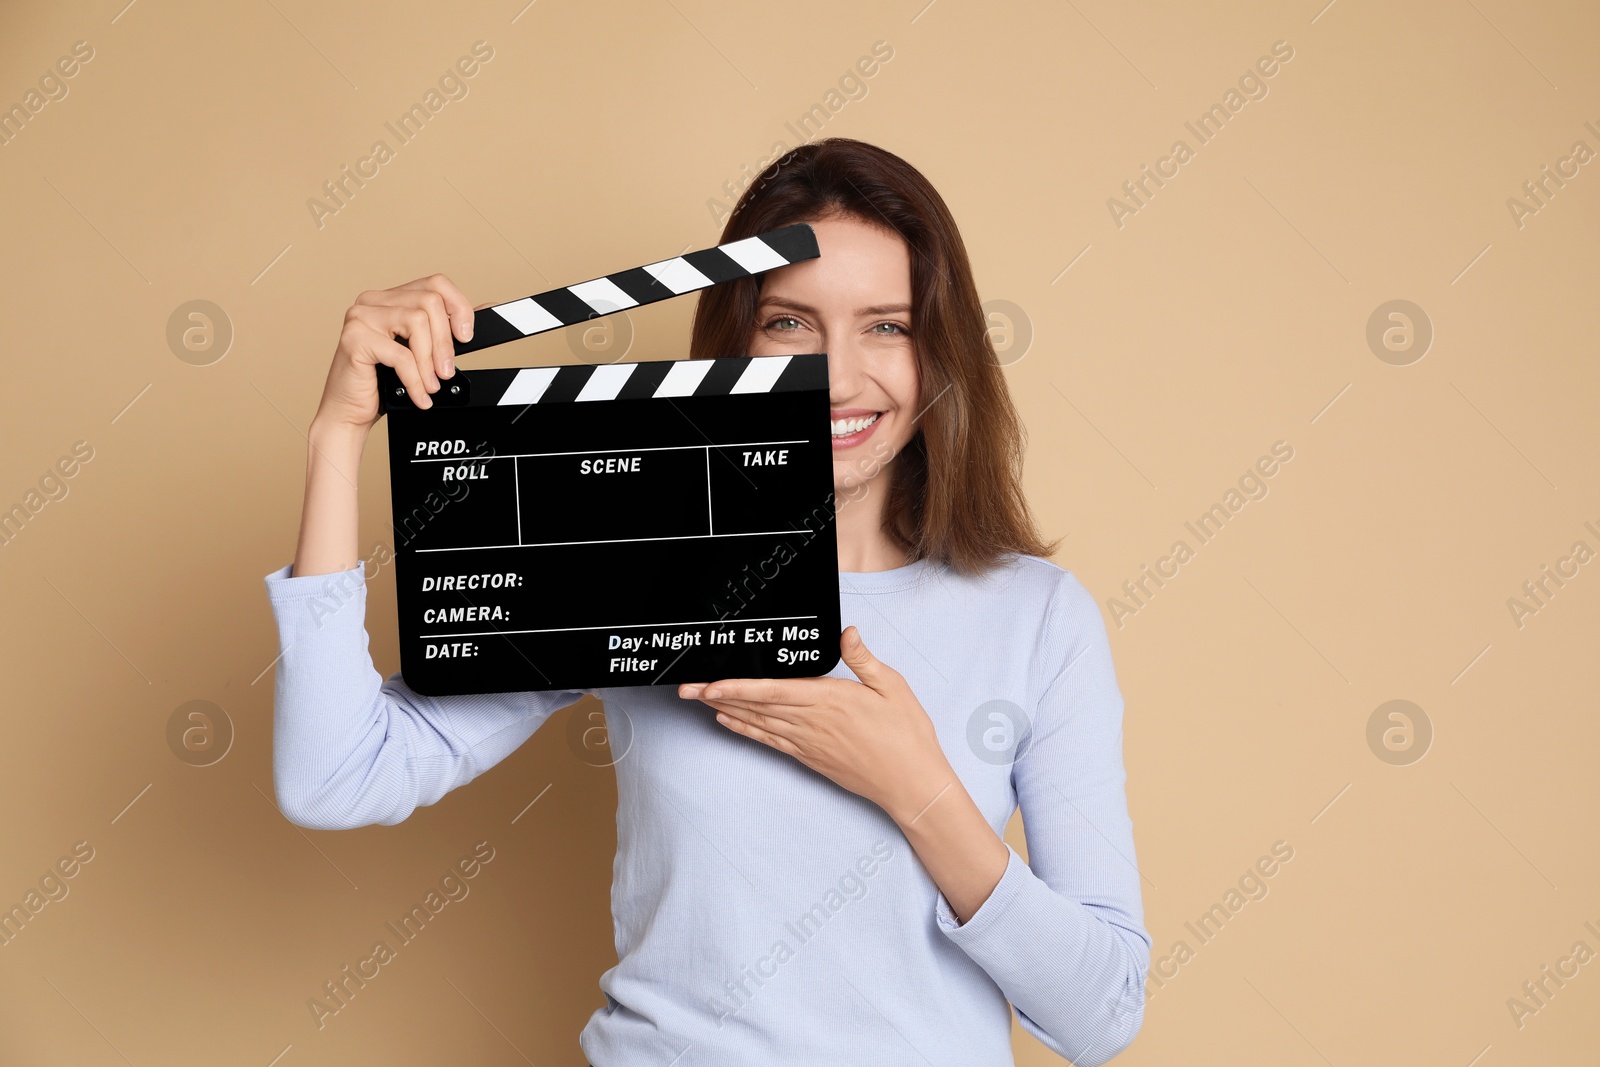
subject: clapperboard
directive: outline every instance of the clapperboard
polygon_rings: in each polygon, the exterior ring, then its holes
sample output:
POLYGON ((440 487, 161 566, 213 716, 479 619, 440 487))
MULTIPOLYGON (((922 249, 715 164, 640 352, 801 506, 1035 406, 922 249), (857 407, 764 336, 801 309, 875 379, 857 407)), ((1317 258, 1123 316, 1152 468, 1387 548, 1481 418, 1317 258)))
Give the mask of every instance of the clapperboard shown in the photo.
MULTIPOLYGON (((812 354, 466 370, 442 381, 429 410, 416 408, 392 368, 376 367, 388 427, 402 677, 418 693, 433 695, 670 684, 730 677, 794 677, 823 675, 837 663, 840 629, 827 356, 812 354)), ((459 355, 818 256, 812 228, 800 224, 477 311, 472 341, 454 343, 459 355)))

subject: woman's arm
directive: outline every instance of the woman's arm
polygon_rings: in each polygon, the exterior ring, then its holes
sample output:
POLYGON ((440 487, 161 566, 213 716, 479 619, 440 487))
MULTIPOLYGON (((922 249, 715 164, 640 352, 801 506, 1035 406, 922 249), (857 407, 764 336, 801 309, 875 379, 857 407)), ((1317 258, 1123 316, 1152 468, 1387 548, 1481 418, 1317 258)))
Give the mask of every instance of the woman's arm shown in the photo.
POLYGON ((705 700, 728 728, 793 756, 841 786, 878 804, 900 827, 939 890, 934 917, 941 931, 983 967, 1015 1007, 1025 1029, 1080 1067, 1103 1063, 1129 1044, 1141 1026, 1150 940, 1145 932, 1121 755, 1122 701, 1099 608, 1075 577, 1062 570, 1040 639, 1045 672, 1032 726, 1011 769, 1028 839, 1030 863, 1022 860, 989 825, 952 769, 926 711, 901 675, 871 654, 852 625, 841 637, 841 658, 859 678, 737 679, 680 686, 680 696, 705 700))
POLYGON ((367 591, 362 564, 328 575, 290 576, 288 566, 266 577, 267 594, 277 625, 281 652, 276 665, 273 742, 274 782, 280 810, 297 825, 326 830, 399 823, 418 807, 432 804, 510 755, 557 710, 577 701, 585 692, 576 690, 428 697, 411 690, 397 673, 385 679, 373 668, 364 622, 367 591))
POLYGON ((902 675, 874 657, 852 625, 841 635, 841 658, 859 678, 735 679, 679 686, 679 696, 709 703, 727 728, 789 754, 841 786, 880 805, 901 828, 940 891, 934 916, 941 931, 984 968, 1017 1010, 1023 1026, 1051 1048, 1082 1067, 1103 1063, 1131 1042, 1141 1025, 1150 941, 1142 926, 1142 904, 1125 796, 1121 746, 1122 703, 1098 606, 1074 576, 1062 570, 1040 639, 1046 666, 1032 728, 1011 768, 1027 834, 1031 867, 989 827, 943 754, 933 723, 902 675))
POLYGON ((431 407, 431 396, 454 371, 453 336, 465 341, 472 337, 473 309, 458 287, 441 273, 389 289, 363 292, 347 310, 320 403, 308 434, 308 459, 301 525, 293 573, 297 576, 326 574, 351 568, 357 559, 358 506, 357 477, 365 441, 380 414, 375 366, 380 363, 393 367, 418 407, 431 407))
POLYGON ((295 564, 265 577, 279 635, 274 708, 274 780, 280 808, 293 823, 314 828, 335 829, 400 822, 419 806, 431 804, 510 754, 555 711, 583 695, 575 690, 431 698, 412 692, 397 673, 386 680, 374 669, 365 628, 365 566, 358 563, 358 471, 365 440, 378 415, 375 364, 392 365, 419 407, 431 406, 430 394, 454 372, 452 336, 470 339, 473 309, 449 279, 438 274, 391 289, 363 293, 347 312, 320 406, 309 431, 306 486, 295 564))
POLYGON ((358 505, 357 478, 368 430, 348 423, 313 420, 308 433, 306 477, 301 523, 293 569, 295 576, 319 575, 351 569, 358 559, 358 505))
POLYGON ((995 832, 946 758, 940 760, 900 787, 900 799, 887 802, 884 810, 893 818, 959 921, 974 915, 992 893, 1006 871, 1010 853, 1002 838, 995 832))
POLYGON ((1013 772, 1031 858, 1025 863, 992 828, 941 751, 927 753, 919 765, 904 768, 881 800, 941 892, 935 918, 941 930, 986 970, 1017 1010, 1022 1026, 1054 1051, 1081 1067, 1103 1063, 1129 1045, 1141 1027, 1150 942, 1143 926, 1141 893, 1125 796, 1121 746, 1122 703, 1099 610, 1080 583, 1064 572, 1044 642, 1065 647, 1064 664, 1042 692, 1031 733, 1020 746, 1013 772))
MULTIPOLYGON (((989 973, 1017 1011, 1022 1027, 1079 1067, 1102 1064, 1130 1044, 1142 1025, 1151 941, 1144 928, 1140 880, 1126 798, 1121 746, 1123 705, 1104 624, 1095 601, 1070 572, 1063 572, 1044 640, 1061 649, 1060 668, 1043 689, 1032 726, 1012 768, 1028 846, 1028 862, 1001 842, 1007 857, 993 889, 971 914, 945 891, 935 910, 939 929, 989 973)), ((964 863, 993 864, 993 850, 961 808, 972 803, 962 791, 952 812, 939 817, 950 826, 949 836, 929 850, 942 869, 964 863)), ((916 823, 926 823, 958 789, 956 785, 916 823)), ((959 897, 968 892, 967 880, 956 874, 948 878, 959 897)), ((942 822, 907 834, 934 837, 942 822)))

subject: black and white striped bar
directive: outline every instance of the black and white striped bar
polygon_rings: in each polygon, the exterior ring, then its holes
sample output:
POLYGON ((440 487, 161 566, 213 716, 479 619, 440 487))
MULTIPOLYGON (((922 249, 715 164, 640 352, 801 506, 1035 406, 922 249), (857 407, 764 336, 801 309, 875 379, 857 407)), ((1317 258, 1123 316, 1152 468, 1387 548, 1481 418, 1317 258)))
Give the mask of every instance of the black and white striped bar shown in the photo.
MULTIPOLYGON (((825 354, 808 354, 692 360, 662 360, 615 364, 588 364, 458 371, 433 398, 436 405, 449 407, 494 406, 501 407, 576 402, 717 396, 828 389, 825 354)), ((387 411, 405 401, 405 389, 390 367, 377 367, 387 411)))
POLYGON ((808 224, 798 223, 773 231, 475 311, 473 338, 469 342, 455 341, 455 354, 464 354, 563 327, 586 322, 594 318, 751 276, 820 255, 814 232, 808 224))

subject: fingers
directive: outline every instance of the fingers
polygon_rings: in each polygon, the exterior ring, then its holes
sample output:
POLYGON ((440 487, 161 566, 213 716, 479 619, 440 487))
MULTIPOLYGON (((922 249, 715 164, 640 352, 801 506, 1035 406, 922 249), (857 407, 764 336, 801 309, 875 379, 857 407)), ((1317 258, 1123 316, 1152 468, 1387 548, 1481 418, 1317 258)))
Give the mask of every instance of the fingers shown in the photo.
POLYGON ((799 725, 804 719, 801 709, 786 706, 739 700, 718 699, 705 702, 717 710, 733 714, 748 721, 765 725, 799 725))
POLYGON ((852 624, 842 632, 840 641, 841 657, 861 682, 878 691, 882 692, 903 686, 904 680, 898 672, 881 661, 867 648, 858 628, 852 624))
POLYGON ((869 665, 876 663, 876 658, 866 646, 858 628, 853 625, 846 628, 841 635, 840 647, 842 653, 851 663, 869 665))
POLYGON ((361 294, 360 303, 378 310, 377 316, 366 318, 375 328, 387 328, 391 336, 403 337, 416 355, 419 372, 431 391, 438 390, 439 378, 453 375, 454 351, 450 336, 450 324, 443 298, 435 291, 398 288, 361 294))
POLYGON ((788 738, 752 724, 729 713, 718 712, 717 721, 732 731, 755 740, 772 748, 796 758, 800 758, 800 749, 788 738))
POLYGON ((833 681, 833 679, 810 679, 788 680, 762 679, 726 679, 703 685, 687 684, 680 686, 679 695, 687 699, 721 699, 750 701, 777 706, 801 707, 815 705, 822 695, 812 690, 818 681, 833 681))
POLYGON ((459 288, 444 274, 438 273, 397 287, 403 291, 423 293, 431 314, 435 314, 436 350, 445 357, 437 360, 442 378, 452 376, 454 366, 452 336, 464 342, 471 339, 475 320, 474 309, 459 288))
POLYGON ((401 288, 415 288, 431 290, 441 296, 454 337, 464 342, 472 339, 475 309, 455 283, 442 273, 437 273, 407 284, 401 288))
POLYGON ((421 409, 430 409, 433 403, 418 367, 417 359, 411 349, 393 340, 389 333, 378 333, 370 340, 369 349, 375 361, 392 367, 405 387, 412 402, 421 409))
POLYGON ((439 380, 433 357, 436 350, 435 327, 428 312, 421 308, 402 308, 395 312, 396 329, 395 334, 404 338, 413 356, 418 373, 430 393, 439 389, 439 380))

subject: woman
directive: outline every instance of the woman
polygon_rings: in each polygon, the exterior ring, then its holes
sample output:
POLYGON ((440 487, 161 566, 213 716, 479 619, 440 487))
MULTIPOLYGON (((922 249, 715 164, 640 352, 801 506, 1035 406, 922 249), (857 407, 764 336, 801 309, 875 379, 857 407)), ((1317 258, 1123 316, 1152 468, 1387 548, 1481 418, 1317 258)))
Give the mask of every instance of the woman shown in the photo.
POLYGON ((1072 574, 1045 560, 1020 488, 1021 431, 991 346, 964 247, 947 207, 924 177, 893 153, 837 137, 793 149, 741 197, 719 244, 807 220, 816 230, 821 257, 701 292, 690 348, 695 358, 827 351, 834 440, 843 659, 827 676, 808 680, 708 679, 702 684, 427 698, 374 671, 365 643, 355 480, 363 440, 378 415, 374 363, 393 365, 420 406, 453 372, 451 336, 469 337, 472 306, 442 275, 362 295, 348 313, 312 432, 304 513, 296 561, 265 579, 281 636, 275 717, 275 782, 282 810, 297 824, 327 829, 396 823, 503 760, 558 710, 592 691, 614 725, 625 714, 633 740, 616 767, 619 809, 612 901, 619 962, 600 979, 606 1000, 579 1037, 597 1067, 848 1063, 1010 1065, 1010 1001, 1027 1031, 1078 1065, 1104 1063, 1131 1042, 1142 1022, 1149 951, 1121 762, 1122 702, 1098 605, 1072 574), (311 608, 333 575, 357 591, 333 614, 311 608), (1031 857, 1026 863, 1000 836, 1020 803, 1031 857))

